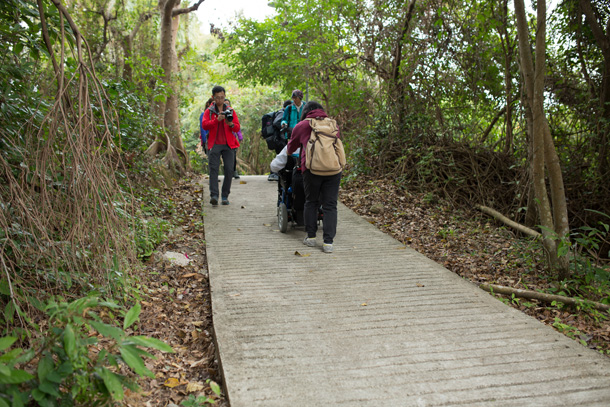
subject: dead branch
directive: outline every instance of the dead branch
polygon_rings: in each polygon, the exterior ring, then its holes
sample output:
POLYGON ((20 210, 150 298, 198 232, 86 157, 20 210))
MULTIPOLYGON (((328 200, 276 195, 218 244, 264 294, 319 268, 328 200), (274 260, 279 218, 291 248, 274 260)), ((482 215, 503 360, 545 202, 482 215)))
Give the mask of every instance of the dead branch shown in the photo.
POLYGON ((540 233, 525 226, 511 220, 505 216, 491 208, 481 205, 477 205, 478 209, 487 214, 518 231, 527 235, 537 238, 541 236, 540 233))
POLYGON ((515 288, 484 283, 479 285, 479 288, 492 293, 496 293, 506 295, 514 295, 515 297, 538 300, 546 303, 559 302, 569 305, 576 306, 588 304, 592 305, 597 310, 602 311, 606 311, 610 310, 610 305, 600 303, 583 299, 550 294, 527 290, 517 289, 515 288))
POLYGON ((497 121, 505 114, 507 110, 507 106, 505 106, 499 111, 498 111, 488 126, 483 133, 480 140, 480 143, 484 143, 487 139, 490 133, 494 127, 497 121))
POLYGON ((187 8, 177 9, 173 10, 171 15, 174 17, 183 14, 189 13, 193 11, 196 11, 203 2, 205 0, 198 0, 197 3, 196 3, 191 6, 187 8))

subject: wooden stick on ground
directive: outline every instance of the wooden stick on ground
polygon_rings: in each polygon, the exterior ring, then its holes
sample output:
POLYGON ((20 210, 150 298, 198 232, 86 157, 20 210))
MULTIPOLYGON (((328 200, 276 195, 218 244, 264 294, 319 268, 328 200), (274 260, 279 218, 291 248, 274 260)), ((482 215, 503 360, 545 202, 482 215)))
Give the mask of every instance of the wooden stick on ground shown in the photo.
POLYGON ((503 286, 483 283, 479 285, 480 288, 489 292, 507 295, 514 295, 519 298, 534 299, 547 303, 555 301, 574 306, 586 304, 590 304, 594 308, 600 311, 606 311, 610 310, 610 305, 600 303, 592 301, 587 301, 580 298, 575 298, 558 295, 549 294, 503 286))
POLYGON ((508 226, 512 227, 512 228, 525 234, 536 238, 542 235, 538 232, 525 226, 513 221, 495 210, 491 208, 481 205, 477 207, 483 212, 502 222, 508 226))

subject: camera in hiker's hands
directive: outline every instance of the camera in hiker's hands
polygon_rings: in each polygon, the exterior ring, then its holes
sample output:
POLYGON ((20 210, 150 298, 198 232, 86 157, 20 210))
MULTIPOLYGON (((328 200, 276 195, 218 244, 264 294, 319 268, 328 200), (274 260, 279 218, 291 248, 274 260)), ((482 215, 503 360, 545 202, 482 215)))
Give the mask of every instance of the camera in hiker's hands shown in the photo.
POLYGON ((224 111, 219 114, 224 115, 227 122, 232 122, 233 120, 233 113, 232 109, 228 109, 224 111))

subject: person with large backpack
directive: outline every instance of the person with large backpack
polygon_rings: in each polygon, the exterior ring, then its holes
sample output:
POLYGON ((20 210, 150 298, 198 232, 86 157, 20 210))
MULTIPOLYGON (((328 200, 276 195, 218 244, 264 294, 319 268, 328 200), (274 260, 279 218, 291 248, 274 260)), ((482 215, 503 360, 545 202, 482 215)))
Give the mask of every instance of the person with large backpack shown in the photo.
POLYGON ((337 204, 340 182, 345 161, 345 156, 339 130, 335 120, 329 118, 322 106, 318 102, 310 101, 303 108, 301 120, 294 128, 290 139, 287 145, 287 154, 292 154, 300 148, 301 169, 303 176, 305 195, 304 220, 307 235, 302 243, 311 247, 316 246, 316 241, 318 210, 321 206, 323 214, 323 252, 332 253, 337 224, 337 204))
MULTIPOLYGON (((287 143, 287 134, 286 129, 282 129, 281 124, 285 108, 292 103, 290 100, 284 102, 283 107, 279 110, 265 114, 262 118, 261 135, 265 140, 269 150, 275 151, 276 155, 280 153, 287 143)), ((268 181, 278 181, 279 179, 278 174, 272 171, 268 177, 268 181)))

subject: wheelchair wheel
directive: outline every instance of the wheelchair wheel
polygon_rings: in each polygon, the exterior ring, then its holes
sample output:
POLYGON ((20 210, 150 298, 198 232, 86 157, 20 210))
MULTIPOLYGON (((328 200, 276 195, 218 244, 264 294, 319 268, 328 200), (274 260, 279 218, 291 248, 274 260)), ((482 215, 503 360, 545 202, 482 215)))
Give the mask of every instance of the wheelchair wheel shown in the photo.
POLYGON ((280 203, 279 207, 278 208, 278 221, 280 232, 285 233, 286 233, 288 226, 288 217, 287 208, 285 203, 280 203))

